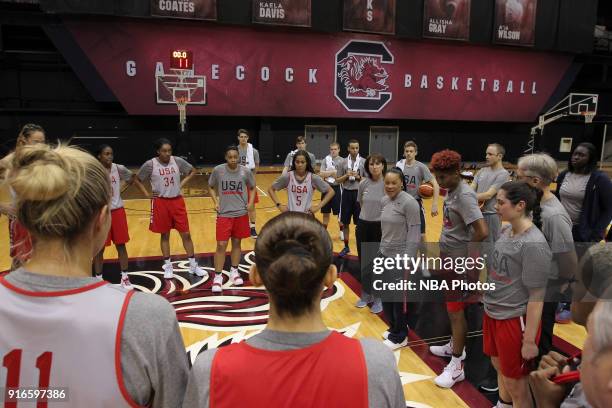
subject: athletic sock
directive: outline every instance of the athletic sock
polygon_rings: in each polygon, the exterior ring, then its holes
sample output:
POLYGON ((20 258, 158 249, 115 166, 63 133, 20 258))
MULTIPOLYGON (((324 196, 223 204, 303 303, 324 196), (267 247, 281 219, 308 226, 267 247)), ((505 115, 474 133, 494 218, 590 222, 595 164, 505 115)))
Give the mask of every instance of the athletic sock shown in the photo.
POLYGON ((230 271, 230 272, 237 271, 238 271, 238 266, 231 266, 230 271))
POLYGON ((197 267, 198 266, 196 261, 195 258, 196 257, 190 257, 189 259, 188 257, 190 267, 193 268, 197 267))
POLYGON ((167 258, 169 259, 165 259, 164 262, 166 264, 171 264, 171 258, 167 258))
POLYGON ((512 403, 504 402, 503 400, 499 399, 496 405, 496 408, 511 408, 513 407, 512 403))
POLYGON ((255 228, 256 226, 255 222, 250 222, 250 228, 255 228))
POLYGON ((455 365, 459 365, 460 366, 462 361, 460 357, 461 356, 457 357, 453 354, 452 358, 451 359, 451 363, 455 365))

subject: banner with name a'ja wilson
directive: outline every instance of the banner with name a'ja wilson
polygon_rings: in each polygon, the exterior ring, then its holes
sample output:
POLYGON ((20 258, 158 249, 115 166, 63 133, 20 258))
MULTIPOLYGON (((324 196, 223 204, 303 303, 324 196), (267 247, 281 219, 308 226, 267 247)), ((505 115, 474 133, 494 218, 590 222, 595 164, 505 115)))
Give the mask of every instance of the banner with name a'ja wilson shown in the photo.
POLYGON ((429 38, 435 38, 466 41, 469 39, 470 27, 470 16, 471 0, 424 0, 423 36, 429 38))
POLYGON ((260 0, 252 0, 252 21, 255 23, 309 27, 311 26, 311 0, 274 0, 270 1, 260 0))
POLYGON ((151 16, 170 17, 189 19, 212 20, 217 20, 217 13, 216 0, 151 0, 151 16))
POLYGON ((536 18, 537 0, 496 0, 495 21, 493 37, 495 43, 512 45, 533 46, 535 43, 535 32, 536 18))

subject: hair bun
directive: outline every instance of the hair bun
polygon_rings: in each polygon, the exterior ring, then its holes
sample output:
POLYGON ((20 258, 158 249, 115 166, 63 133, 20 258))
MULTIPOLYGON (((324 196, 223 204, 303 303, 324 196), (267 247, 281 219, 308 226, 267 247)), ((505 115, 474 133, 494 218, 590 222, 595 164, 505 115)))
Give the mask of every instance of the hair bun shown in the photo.
POLYGON ((13 158, 11 166, 11 172, 9 178, 9 185, 15 192, 20 200, 37 201, 49 201, 57 199, 69 191, 71 181, 67 169, 67 164, 55 149, 43 144, 29 146, 25 146, 17 152, 13 158))

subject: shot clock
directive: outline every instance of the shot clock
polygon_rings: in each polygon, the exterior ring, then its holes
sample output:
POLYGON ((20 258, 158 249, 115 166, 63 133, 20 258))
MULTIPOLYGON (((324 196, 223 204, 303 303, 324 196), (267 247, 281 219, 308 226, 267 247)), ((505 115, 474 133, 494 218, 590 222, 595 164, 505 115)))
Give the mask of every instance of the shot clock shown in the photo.
POLYGON ((188 50, 173 50, 171 53, 171 60, 170 67, 173 69, 182 69, 189 70, 193 68, 193 55, 192 51, 188 50))

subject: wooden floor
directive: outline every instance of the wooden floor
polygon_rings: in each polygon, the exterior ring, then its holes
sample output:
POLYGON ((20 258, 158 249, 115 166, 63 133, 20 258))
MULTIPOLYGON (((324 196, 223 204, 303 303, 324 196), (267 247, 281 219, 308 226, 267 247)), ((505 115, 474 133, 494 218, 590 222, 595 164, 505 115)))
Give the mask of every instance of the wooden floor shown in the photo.
MULTIPOLYGON (((434 385, 432 379, 436 375, 418 354, 418 348, 406 347, 397 352, 398 365, 409 406, 418 407, 462 407, 469 406, 454 390, 443 390, 434 385)), ((342 296, 328 303, 323 312, 325 323, 331 328, 341 330, 355 338, 368 337, 380 339, 380 334, 388 328, 379 317, 369 312, 368 308, 358 309, 353 306, 359 297, 341 280, 338 284, 342 296)), ((130 258, 160 256, 159 236, 148 231, 150 203, 148 199, 131 199, 125 201, 131 239, 127 246, 130 258)), ((186 197, 192 236, 195 246, 196 253, 213 253, 215 248, 215 215, 210 197, 186 197)), ((198 325, 180 324, 186 348, 200 347, 204 343, 213 348, 229 336, 235 340, 253 334, 255 330, 244 329, 239 332, 197 328, 198 325)), ((279 174, 257 174, 260 201, 257 207, 257 226, 258 232, 268 220, 277 215, 278 211, 265 192, 279 174)), ((571 324, 555 327, 555 334, 574 346, 581 348, 585 337, 584 328, 571 324)), ((8 250, 7 217, 0 217, 0 271, 8 269, 10 265, 8 250)), ((427 220, 427 237, 429 242, 437 241, 441 230, 441 216, 432 219, 429 211, 432 200, 425 200, 427 220)), ((340 251, 343 245, 338 239, 338 226, 333 215, 329 230, 334 242, 334 251, 340 251)), ((176 254, 184 254, 179 236, 174 231, 171 236, 171 251, 176 254)), ((350 245, 352 254, 356 254, 353 225, 351 226, 350 245)), ((248 239, 243 241, 243 250, 253 249, 254 240, 248 239)), ((106 250, 106 258, 117 258, 115 248, 110 248, 106 250)), ((202 192, 191 189, 186 195, 202 192)), ((8 196, 0 193, 0 199, 8 196)), ((441 201, 438 209, 443 210, 441 201)), ((317 218, 321 219, 321 214, 317 214, 317 218)))

